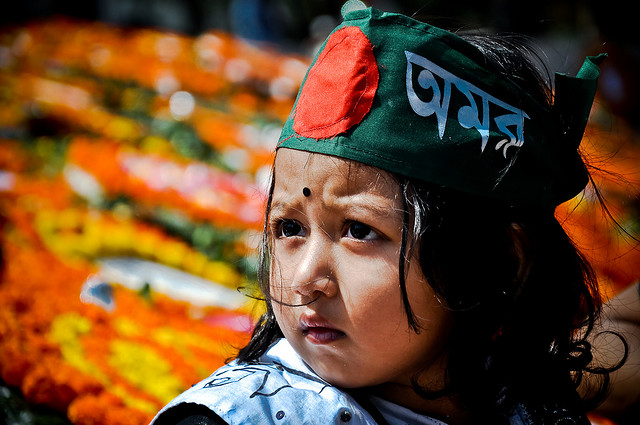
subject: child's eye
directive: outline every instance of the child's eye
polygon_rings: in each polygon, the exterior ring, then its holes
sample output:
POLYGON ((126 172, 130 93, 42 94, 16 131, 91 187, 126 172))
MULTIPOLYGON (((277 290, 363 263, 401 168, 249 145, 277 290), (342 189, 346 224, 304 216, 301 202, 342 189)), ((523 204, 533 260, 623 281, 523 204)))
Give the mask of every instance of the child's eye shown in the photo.
POLYGON ((278 237, 285 237, 304 236, 304 230, 300 224, 294 220, 286 219, 279 222, 278 227, 278 237))
POLYGON ((353 222, 349 224, 347 229, 346 236, 352 238, 360 240, 371 240, 379 238, 379 235, 369 226, 365 224, 358 222, 353 222))

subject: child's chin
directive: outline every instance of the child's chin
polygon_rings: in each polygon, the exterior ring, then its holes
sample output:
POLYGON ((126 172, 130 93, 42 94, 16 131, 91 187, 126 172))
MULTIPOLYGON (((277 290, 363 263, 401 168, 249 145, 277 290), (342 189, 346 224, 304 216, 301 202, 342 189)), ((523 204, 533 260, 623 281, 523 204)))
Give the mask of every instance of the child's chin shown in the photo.
POLYGON ((312 368, 318 376, 333 386, 345 389, 350 389, 368 387, 373 384, 370 379, 362 380, 363 376, 367 376, 364 371, 358 372, 356 367, 353 365, 343 365, 345 371, 338 370, 338 368, 329 366, 330 370, 325 370, 325 366, 316 366, 316 368, 312 368))

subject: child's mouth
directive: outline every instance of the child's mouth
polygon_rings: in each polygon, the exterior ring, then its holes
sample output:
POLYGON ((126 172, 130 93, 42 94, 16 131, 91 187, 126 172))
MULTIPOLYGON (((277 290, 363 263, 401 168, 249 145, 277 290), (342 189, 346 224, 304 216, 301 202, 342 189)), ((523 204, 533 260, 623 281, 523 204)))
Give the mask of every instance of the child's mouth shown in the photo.
POLYGON ((335 329, 323 327, 311 327, 303 329, 302 333, 311 343, 318 344, 324 344, 333 342, 347 335, 343 332, 335 329))
POLYGON ((300 320, 300 326, 303 336, 310 342, 314 344, 325 344, 333 342, 346 336, 345 333, 333 327, 333 325, 317 314, 311 314, 309 315, 303 314, 300 320))

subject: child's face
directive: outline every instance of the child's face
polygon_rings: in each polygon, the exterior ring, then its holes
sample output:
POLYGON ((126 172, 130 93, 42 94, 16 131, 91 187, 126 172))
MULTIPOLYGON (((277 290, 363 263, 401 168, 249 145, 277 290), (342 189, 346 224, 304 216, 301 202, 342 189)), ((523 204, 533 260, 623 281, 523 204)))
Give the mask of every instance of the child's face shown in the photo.
POLYGON ((271 293, 275 315, 284 334, 295 349, 316 373, 334 385, 350 388, 390 383, 409 385, 412 377, 418 372, 424 372, 422 383, 440 383, 446 361, 447 341, 451 326, 450 312, 439 302, 414 261, 409 269, 406 284, 411 306, 422 329, 418 334, 410 330, 404 310, 399 282, 399 253, 401 244, 402 206, 398 185, 384 172, 330 156, 285 149, 279 149, 275 165, 275 181, 270 219, 270 227, 273 244, 273 257, 271 277, 271 293))

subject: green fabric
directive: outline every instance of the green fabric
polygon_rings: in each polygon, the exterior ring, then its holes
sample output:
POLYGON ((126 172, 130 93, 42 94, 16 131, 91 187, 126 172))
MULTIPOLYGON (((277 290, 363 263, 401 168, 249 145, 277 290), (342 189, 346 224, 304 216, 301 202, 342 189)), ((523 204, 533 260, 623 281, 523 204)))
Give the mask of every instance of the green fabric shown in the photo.
MULTIPOLYGON (((599 71, 597 66, 604 56, 589 57, 576 77, 557 75, 555 104, 549 112, 513 82, 483 67, 483 55, 475 47, 454 34, 402 15, 383 12, 370 8, 349 13, 333 34, 345 27, 357 26, 371 43, 379 74, 377 90, 370 109, 361 121, 341 133, 317 139, 302 136, 293 129, 298 103, 308 81, 304 81, 293 111, 283 129, 278 146, 348 158, 402 175, 505 201, 544 206, 554 206, 576 195, 585 187, 588 177, 583 163, 576 150, 582 137, 595 93, 599 71), (568 123, 561 128, 555 123, 568 123)), ((329 92, 321 101, 339 103, 346 100, 329 92)))

